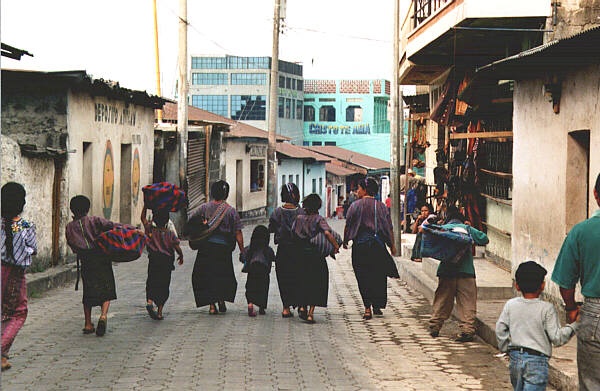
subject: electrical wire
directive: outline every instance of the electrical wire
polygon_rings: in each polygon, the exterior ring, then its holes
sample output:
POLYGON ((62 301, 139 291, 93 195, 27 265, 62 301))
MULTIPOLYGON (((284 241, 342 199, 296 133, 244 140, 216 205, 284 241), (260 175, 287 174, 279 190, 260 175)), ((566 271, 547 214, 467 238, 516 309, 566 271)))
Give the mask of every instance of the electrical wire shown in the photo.
POLYGON ((285 29, 288 29, 292 31, 302 31, 320 34, 332 35, 349 39, 362 40, 389 44, 392 42, 389 40, 385 40, 368 37, 357 36, 326 31, 309 28, 305 28, 301 27, 285 25, 285 29))

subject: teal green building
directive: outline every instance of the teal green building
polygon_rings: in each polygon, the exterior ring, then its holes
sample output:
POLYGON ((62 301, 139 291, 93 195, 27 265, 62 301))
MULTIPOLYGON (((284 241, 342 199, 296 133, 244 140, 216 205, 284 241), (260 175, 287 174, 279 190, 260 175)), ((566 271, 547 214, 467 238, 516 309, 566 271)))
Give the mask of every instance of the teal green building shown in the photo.
POLYGON ((390 162, 390 123, 388 119, 388 104, 390 97, 390 83, 386 80, 304 80, 304 139, 303 144, 307 146, 333 145, 390 162))

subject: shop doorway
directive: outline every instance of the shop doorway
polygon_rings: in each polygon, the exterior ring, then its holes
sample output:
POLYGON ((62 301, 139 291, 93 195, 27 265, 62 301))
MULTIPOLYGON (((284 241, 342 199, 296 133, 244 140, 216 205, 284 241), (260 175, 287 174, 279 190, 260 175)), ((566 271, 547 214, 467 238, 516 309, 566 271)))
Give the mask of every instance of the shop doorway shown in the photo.
POLYGON ((243 160, 236 160, 236 208, 238 212, 242 210, 243 202, 242 203, 243 191, 243 160))
POLYGON ((566 203, 566 233, 568 233, 574 225, 588 218, 590 209, 590 172, 589 168, 590 162, 590 130, 569 131, 567 145, 566 193, 565 195, 566 203))

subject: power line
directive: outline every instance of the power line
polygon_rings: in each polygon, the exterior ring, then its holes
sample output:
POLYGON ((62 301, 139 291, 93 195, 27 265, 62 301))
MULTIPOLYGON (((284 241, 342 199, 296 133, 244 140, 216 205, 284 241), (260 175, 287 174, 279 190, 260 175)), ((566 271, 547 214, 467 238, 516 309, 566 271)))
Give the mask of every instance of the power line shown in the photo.
POLYGON ((304 31, 314 33, 337 36, 349 39, 363 40, 384 43, 391 43, 391 41, 387 40, 376 39, 376 38, 358 36, 331 32, 320 30, 286 25, 285 27, 290 30, 295 31, 304 31))

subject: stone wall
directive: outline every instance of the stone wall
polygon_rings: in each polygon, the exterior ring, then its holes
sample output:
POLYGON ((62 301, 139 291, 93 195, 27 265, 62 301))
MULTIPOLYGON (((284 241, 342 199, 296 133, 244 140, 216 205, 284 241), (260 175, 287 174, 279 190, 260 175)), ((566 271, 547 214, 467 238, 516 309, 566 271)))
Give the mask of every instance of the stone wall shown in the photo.
MULTIPOLYGON (((55 170, 54 160, 49 158, 34 158, 23 156, 18 143, 9 136, 1 135, 2 150, 1 163, 2 171, 1 184, 11 181, 21 183, 27 191, 26 202, 22 217, 27 220, 35 223, 38 243, 38 254, 33 258, 32 270, 39 270, 44 269, 52 263, 52 194, 55 170)), ((68 208, 65 194, 66 182, 63 177, 61 185, 61 220, 65 221, 68 217, 68 208)), ((64 262, 67 251, 66 240, 62 229, 59 236, 59 262, 64 262)), ((3 121, 7 115, 3 113, 3 121)))
POLYGON ((563 38, 570 35, 575 34, 588 29, 592 27, 600 25, 600 0, 560 0, 561 5, 558 7, 557 22, 556 26, 552 26, 552 18, 548 19, 546 26, 547 30, 553 30, 555 32, 547 33, 543 40, 546 42, 563 38))
POLYGON ((562 85, 562 95, 559 114, 554 114, 551 103, 543 96, 543 79, 516 82, 514 92, 514 117, 513 218, 512 265, 514 271, 520 262, 530 259, 539 262, 549 270, 547 292, 555 297, 559 297, 558 287, 549 281, 557 255, 570 227, 570 216, 591 214, 597 208, 592 193, 596 177, 600 170, 600 64, 574 70, 565 75, 562 85), (572 168, 568 153, 569 132, 589 129, 590 139, 589 181, 590 188, 588 211, 583 207, 576 209, 568 203, 576 183, 581 181, 583 173, 572 168))

